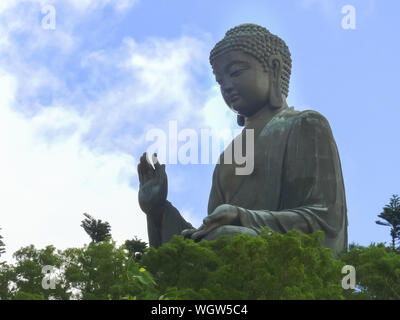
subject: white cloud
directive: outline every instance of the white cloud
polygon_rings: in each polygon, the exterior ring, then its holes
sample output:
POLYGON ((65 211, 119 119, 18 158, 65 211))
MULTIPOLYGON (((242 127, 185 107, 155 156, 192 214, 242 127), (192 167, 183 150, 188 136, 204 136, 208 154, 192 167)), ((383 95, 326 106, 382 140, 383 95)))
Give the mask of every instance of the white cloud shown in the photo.
POLYGON ((155 39, 149 39, 146 43, 139 45, 131 39, 126 40, 132 53, 125 66, 131 69, 136 81, 139 81, 138 90, 143 93, 136 101, 138 105, 146 105, 151 102, 154 109, 165 108, 171 105, 178 106, 169 112, 175 120, 184 120, 190 118, 189 116, 197 112, 195 105, 199 103, 196 90, 196 81, 194 77, 195 72, 202 72, 208 64, 204 43, 194 38, 184 36, 175 40, 155 39))
POLYGON ((69 20, 70 24, 62 23, 58 23, 65 20, 56 18, 56 30, 49 30, 43 29, 40 18, 46 17, 41 12, 41 7, 48 3, 45 1, 31 1, 10 1, 8 6, 3 6, 3 11, 0 6, 0 53, 7 54, 11 56, 21 56, 28 55, 34 52, 38 49, 49 47, 57 48, 59 53, 68 53, 75 49, 77 44, 77 40, 72 31, 73 19, 69 20), (23 53, 16 49, 15 44, 11 38, 12 35, 25 36, 20 43, 20 50, 23 49, 23 53))
POLYGON ((0 13, 14 8, 22 4, 29 4, 36 5, 42 7, 46 5, 51 5, 70 6, 76 10, 81 12, 85 12, 97 9, 100 9, 108 5, 113 7, 118 10, 122 11, 130 8, 134 5, 140 1, 138 0, 1 0, 0 5, 0 13))
POLYGON ((83 218, 82 212, 87 212, 96 217, 111 222, 113 238, 121 242, 134 236, 147 240, 147 235, 145 217, 137 203, 137 190, 132 189, 129 184, 129 179, 136 174, 135 158, 124 153, 99 154, 88 149, 79 139, 86 128, 88 122, 72 112, 59 108, 44 110, 32 119, 27 119, 9 109, 14 102, 18 81, 13 77, 3 73, 0 77, 0 149, 3 155, 0 159, 1 193, 0 209, 1 215, 0 222, 7 250, 7 257, 19 247, 33 243, 39 247, 52 244, 59 248, 79 246, 90 241, 80 226, 80 222, 83 218), (41 130, 61 130, 72 125, 76 127, 72 134, 50 144, 41 138, 41 130))
POLYGON ((202 112, 204 120, 204 124, 212 129, 217 131, 223 128, 231 129, 236 122, 236 114, 230 110, 224 101, 217 84, 210 89, 207 101, 204 105, 202 112))
MULTIPOLYGON (((111 4, 118 10, 130 7, 137 1, 72 1, 67 5, 79 13, 68 17, 69 26, 63 25, 52 31, 43 30, 37 20, 40 5, 53 1, 21 1, 35 5, 25 7, 23 16, 14 2, 1 0, 0 13, 0 70, 4 70, 0 75, 0 149, 4 155, 0 160, 1 193, 0 208, 0 223, 7 247, 7 257, 20 247, 31 244, 41 247, 51 243, 58 248, 79 246, 90 240, 80 226, 83 211, 111 223, 113 237, 120 242, 136 236, 148 242, 146 220, 137 203, 137 191, 130 184, 132 178, 136 179, 136 159, 148 147, 144 138, 147 129, 153 127, 166 128, 169 120, 179 120, 179 128, 212 128, 231 127, 236 117, 227 109, 216 86, 209 91, 200 89, 199 78, 209 72, 208 52, 205 40, 186 36, 170 39, 148 39, 139 43, 129 37, 113 50, 93 51, 84 47, 84 35, 74 29, 84 14, 111 4), (43 90, 54 95, 47 107, 42 105, 40 95, 43 90), (71 87, 67 82, 67 76, 75 73, 85 73, 85 80, 77 78, 71 87), (49 58, 41 55, 49 47, 55 49, 58 54, 49 58), (69 70, 68 60, 77 60, 77 70, 69 70), (20 32, 28 36, 23 40, 12 37, 20 32), (38 53, 38 58, 31 58, 38 53)), ((187 182, 176 172, 170 187, 170 192, 187 182)), ((189 210, 184 209, 181 213, 197 226, 201 223, 189 210)), ((68 2, 57 2, 58 7, 68 2)))
POLYGON ((196 76, 206 71, 208 67, 207 56, 204 43, 197 39, 183 36, 179 38, 170 40, 162 39, 149 39, 140 44, 127 37, 121 47, 114 52, 92 52, 82 58, 82 66, 90 69, 92 73, 104 78, 107 72, 119 72, 120 77, 105 90, 99 93, 97 99, 87 104, 87 114, 93 117, 93 126, 89 134, 96 131, 96 135, 91 141, 95 146, 110 147, 116 147, 129 150, 139 145, 145 145, 145 134, 149 127, 167 128, 169 120, 177 120, 180 127, 200 128, 203 124, 204 119, 201 111, 208 95, 200 91, 196 76), (129 125, 133 129, 129 132, 117 133, 119 128, 129 125))
POLYGON ((10 49, 9 35, 13 32, 29 32, 30 35, 24 40, 30 51, 48 46, 56 47, 64 52, 70 51, 76 48, 78 37, 74 36, 76 26, 81 24, 86 18, 97 11, 104 9, 106 6, 115 9, 118 13, 123 13, 134 6, 140 0, 36 0, 0 0, 0 52, 10 49), (48 11, 42 12, 42 9, 49 5, 55 8, 55 30, 47 30, 42 28, 42 19, 48 15, 48 11))
MULTIPOLYGON (((23 20, 17 9, 4 15, 0 25, 0 34, 7 35, 0 39, 0 51, 5 57, 7 71, 27 81, 19 81, 19 100, 29 107, 28 113, 34 114, 40 106, 39 91, 52 94, 53 98, 62 100, 52 102, 61 104, 73 100, 68 107, 77 109, 93 120, 88 124, 87 139, 94 146, 105 150, 117 149, 131 152, 144 142, 145 133, 149 126, 166 128, 168 119, 178 120, 181 127, 190 127, 195 129, 207 125, 211 118, 205 119, 203 109, 206 102, 206 110, 213 99, 207 92, 199 90, 198 76, 210 71, 206 42, 186 35, 175 39, 150 38, 138 44, 133 38, 126 38, 120 46, 114 49, 99 51, 85 51, 82 34, 74 30, 74 23, 81 21, 75 16, 69 16, 69 26, 60 27, 53 31, 43 30, 37 22, 37 8, 30 7, 23 20), (49 47, 60 49, 56 55, 44 55, 48 60, 32 61, 31 54, 49 47), (67 76, 75 72, 85 74, 85 81, 72 89, 67 84, 67 76), (81 70, 62 70, 63 63, 69 61, 80 60, 81 70), (10 40, 10 35, 22 31, 27 32, 26 40, 20 41, 10 40), (133 127, 131 131, 120 132, 122 127, 133 127), (93 95, 87 99, 88 92, 93 95)), ((92 1, 71 1, 69 6, 80 6, 84 8, 91 6, 101 7, 111 2, 107 0, 90 2, 92 1)), ((113 1, 114 6, 132 4, 134 1, 113 1)), ((214 114, 213 122, 222 118, 214 114)), ((226 110, 223 102, 218 111, 226 110)), ((29 3, 41 4, 40 0, 29 3)), ((17 108, 23 110, 23 104, 17 108)))

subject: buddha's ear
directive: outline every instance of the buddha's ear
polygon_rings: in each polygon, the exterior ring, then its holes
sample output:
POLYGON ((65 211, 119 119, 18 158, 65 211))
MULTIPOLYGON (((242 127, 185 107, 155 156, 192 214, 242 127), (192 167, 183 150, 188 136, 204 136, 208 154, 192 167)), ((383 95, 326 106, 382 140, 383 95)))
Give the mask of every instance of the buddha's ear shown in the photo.
POLYGON ((245 124, 245 120, 244 116, 240 115, 237 115, 237 124, 240 126, 244 126, 245 124))
POLYGON ((271 55, 268 60, 269 70, 271 83, 269 95, 269 100, 271 107, 278 108, 282 107, 283 102, 281 90, 281 78, 282 60, 280 56, 276 55, 271 55))

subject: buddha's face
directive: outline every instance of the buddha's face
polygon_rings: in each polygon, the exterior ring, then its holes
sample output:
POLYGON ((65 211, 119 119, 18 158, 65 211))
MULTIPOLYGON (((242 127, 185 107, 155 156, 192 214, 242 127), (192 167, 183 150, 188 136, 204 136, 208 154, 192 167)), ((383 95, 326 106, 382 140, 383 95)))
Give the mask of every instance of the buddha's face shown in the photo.
POLYGON ((269 92, 271 88, 269 74, 265 72, 262 64, 257 59, 250 55, 239 50, 232 50, 216 58, 213 64, 213 69, 216 79, 220 86, 221 92, 224 99, 228 106, 235 112, 241 115, 248 117, 253 115, 268 103, 269 92))

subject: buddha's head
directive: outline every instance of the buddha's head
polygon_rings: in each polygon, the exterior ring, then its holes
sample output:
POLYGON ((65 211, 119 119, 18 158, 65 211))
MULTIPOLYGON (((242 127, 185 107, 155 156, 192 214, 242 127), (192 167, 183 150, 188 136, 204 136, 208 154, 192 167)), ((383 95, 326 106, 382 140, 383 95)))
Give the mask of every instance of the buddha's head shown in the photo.
POLYGON ((291 72, 291 58, 289 49, 283 40, 269 32, 266 28, 253 24, 242 24, 227 31, 224 38, 215 45, 210 54, 210 60, 216 80, 219 84, 223 98, 229 107, 238 114, 238 124, 243 125, 245 117, 250 117, 265 107, 276 109, 281 107, 288 94, 290 76, 291 72))

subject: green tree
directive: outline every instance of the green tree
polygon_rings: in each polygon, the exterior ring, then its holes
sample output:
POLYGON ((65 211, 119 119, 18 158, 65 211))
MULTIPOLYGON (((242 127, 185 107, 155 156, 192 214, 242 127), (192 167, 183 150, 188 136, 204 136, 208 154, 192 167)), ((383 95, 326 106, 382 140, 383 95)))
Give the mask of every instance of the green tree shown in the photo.
POLYGON ((376 223, 380 225, 387 226, 391 227, 390 232, 392 239, 392 249, 395 250, 396 248, 396 241, 400 240, 400 197, 397 195, 393 195, 391 199, 389 204, 385 206, 382 213, 377 216, 385 221, 376 220, 376 223))
POLYGON ((70 248, 63 251, 57 250, 52 246, 48 246, 44 249, 38 250, 33 245, 22 248, 14 254, 16 261, 14 265, 0 265, 0 299, 28 300, 69 299, 101 300, 106 299, 157 299, 161 296, 155 288, 155 284, 150 273, 139 265, 126 251, 124 246, 116 247, 115 242, 108 238, 100 243, 92 242, 82 248, 70 248), (44 266, 52 266, 56 268, 56 274, 57 282, 54 288, 43 286, 44 275, 42 271, 44 266))
POLYGON ((135 238, 130 240, 126 240, 125 242, 125 246, 129 253, 129 254, 134 260, 139 261, 144 253, 146 252, 147 247, 147 243, 139 239, 135 236, 135 238))
POLYGON ((379 244, 372 244, 368 247, 365 247, 353 244, 349 246, 349 250, 340 257, 344 261, 349 265, 355 266, 356 276, 357 290, 347 292, 346 298, 351 299, 370 299, 387 300, 400 299, 400 255, 381 243, 379 244))
POLYGON ((100 243, 93 242, 81 249, 66 249, 63 254, 65 258, 65 275, 70 291, 76 291, 74 298, 89 300, 95 299, 97 300, 126 298, 143 299, 157 299, 159 295, 155 288, 152 277, 149 272, 139 266, 125 251, 124 246, 116 247, 115 242, 108 238, 100 243))
POLYGON ((71 294, 69 291, 63 275, 63 258, 60 250, 57 251, 55 247, 50 245, 43 249, 36 249, 32 244, 15 252, 13 256, 16 260, 13 270, 15 277, 15 283, 16 289, 14 290, 13 299, 21 300, 22 299, 61 299, 68 300, 71 294), (42 286, 45 275, 42 271, 45 266, 51 266, 57 271, 54 275, 58 280, 54 289, 42 286))
POLYGON ((0 300, 9 300, 12 298, 13 294, 13 288, 11 287, 13 282, 15 282, 15 273, 13 267, 5 263, 4 263, 0 265, 0 300))
POLYGON ((264 229, 258 237, 239 235, 233 237, 223 236, 214 241, 202 241, 197 243, 176 235, 172 240, 157 249, 152 248, 142 257, 142 264, 153 274, 159 290, 171 299, 343 299, 341 284, 341 267, 345 264, 334 258, 330 249, 321 246, 323 236, 322 232, 306 235, 296 231, 291 231, 286 234, 280 234, 264 229))
POLYGON ((100 242, 104 241, 107 237, 111 236, 110 231, 111 231, 111 227, 108 222, 102 222, 102 220, 97 220, 85 212, 84 215, 87 218, 83 220, 81 225, 92 240, 94 242, 100 242))
MULTIPOLYGON (((1 256, 1 255, 5 253, 5 245, 2 239, 3 239, 2 235, 0 233, 0 258, 1 256)), ((3 263, 4 265, 4 262, 0 262, 0 267, 3 263)), ((1 227, 0 229, 1 231, 1 227)))
POLYGON ((136 261, 132 254, 136 249, 126 250, 126 244, 119 247, 109 236, 104 242, 92 242, 82 248, 70 248, 63 251, 57 250, 52 246, 39 250, 32 245, 18 250, 14 255, 16 261, 13 265, 3 264, 0 268, 0 299, 161 299, 363 299, 400 299, 400 255, 382 244, 366 246, 351 245, 348 251, 342 254, 338 260, 334 258, 330 249, 323 247, 323 232, 307 235, 293 230, 283 235, 264 229, 258 237, 239 235, 233 237, 225 236, 213 241, 195 242, 177 235, 169 242, 158 248, 147 248, 142 255, 140 261, 136 261), (341 270, 345 264, 353 265, 356 269, 357 290, 343 290, 341 286, 342 275, 341 270), (42 268, 47 265, 56 267, 58 282, 55 289, 47 289, 42 286, 43 277, 42 268))

